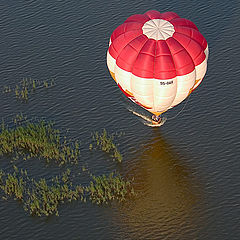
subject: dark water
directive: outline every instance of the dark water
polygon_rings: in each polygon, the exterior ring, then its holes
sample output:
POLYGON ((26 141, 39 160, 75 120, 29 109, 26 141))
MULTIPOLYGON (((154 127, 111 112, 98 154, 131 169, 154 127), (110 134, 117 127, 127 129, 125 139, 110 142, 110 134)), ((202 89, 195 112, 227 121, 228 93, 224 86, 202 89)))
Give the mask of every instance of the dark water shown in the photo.
MULTIPOLYGON (((41 80, 55 78, 56 86, 38 91, 25 103, 18 102, 13 95, 0 94, 0 117, 8 119, 15 114, 21 112, 31 117, 41 117, 55 121, 58 128, 65 129, 69 128, 69 134, 72 138, 81 140, 82 158, 96 174, 107 173, 117 168, 123 175, 134 176, 137 190, 140 194, 139 198, 122 206, 100 207, 87 203, 77 202, 60 206, 60 217, 40 218, 29 216, 17 202, 0 200, 0 239, 240 239, 240 130, 239 63, 240 3, 236 1, 85 1, 9 1, 2 0, 0 4, 0 82, 1 88, 5 85, 15 86, 23 77, 30 77, 41 80), (106 66, 106 53, 111 32, 131 14, 142 13, 151 9, 162 11, 174 11, 180 15, 193 21, 208 41, 210 54, 207 73, 201 86, 193 93, 184 110, 179 116, 171 120, 181 109, 184 103, 164 115, 170 119, 160 128, 151 128, 143 125, 140 120, 126 109, 128 104, 110 76, 106 66), (122 132, 126 134, 117 140, 124 159, 121 165, 110 162, 105 156, 97 152, 91 155, 87 150, 92 131, 101 131, 104 127, 110 132, 122 132)), ((49 168, 36 162, 22 164, 30 169, 33 176, 49 176, 59 172, 59 168, 53 166, 49 168)), ((11 167, 7 158, 1 158, 1 167, 7 170, 11 167)))

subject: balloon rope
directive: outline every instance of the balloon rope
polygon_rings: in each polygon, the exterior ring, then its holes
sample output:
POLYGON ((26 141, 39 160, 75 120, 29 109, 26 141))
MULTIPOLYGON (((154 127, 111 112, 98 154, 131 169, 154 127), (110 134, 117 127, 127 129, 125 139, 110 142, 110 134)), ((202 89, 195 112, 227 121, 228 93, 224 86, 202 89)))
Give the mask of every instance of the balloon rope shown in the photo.
POLYGON ((185 103, 182 108, 174 117, 168 118, 166 119, 170 120, 175 119, 181 112, 182 114, 182 112, 186 106, 188 102, 191 95, 189 95, 188 98, 187 98, 185 103))

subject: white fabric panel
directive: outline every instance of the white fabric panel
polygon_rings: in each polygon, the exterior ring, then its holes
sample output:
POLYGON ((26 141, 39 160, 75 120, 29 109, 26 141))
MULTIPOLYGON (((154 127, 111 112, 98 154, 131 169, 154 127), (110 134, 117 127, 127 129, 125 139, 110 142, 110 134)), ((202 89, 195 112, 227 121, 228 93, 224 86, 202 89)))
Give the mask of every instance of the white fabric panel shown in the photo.
POLYGON ((206 58, 203 62, 195 67, 196 73, 196 80, 202 79, 204 76, 206 72, 207 68, 207 60, 206 58))
POLYGON ((117 83, 121 84, 120 85, 123 89, 124 90, 129 90, 127 91, 132 92, 131 87, 131 83, 130 85, 132 73, 126 71, 120 68, 116 65, 115 68, 115 76, 117 83))
POLYGON ((175 98, 177 91, 177 78, 173 78, 173 79, 164 80, 154 79, 153 82, 154 82, 153 87, 154 91, 153 94, 154 96, 153 111, 160 112, 166 111, 171 105, 175 98))
POLYGON ((204 52, 206 56, 207 61, 208 59, 209 53, 209 49, 207 44, 206 50, 205 48, 204 52))
POLYGON ((108 50, 107 53, 107 65, 110 71, 114 73, 115 73, 115 69, 116 61, 110 54, 108 50))
POLYGON ((172 107, 180 103, 188 96, 189 92, 194 85, 196 80, 196 72, 195 70, 190 73, 183 76, 177 76, 177 91, 176 96, 171 106, 172 107))
POLYGON ((177 78, 170 79, 166 80, 152 79, 146 79, 138 77, 134 75, 132 75, 131 82, 131 89, 134 96, 137 101, 144 105, 148 107, 151 107, 153 111, 160 112, 167 110, 171 105, 175 98, 177 90, 177 78))
POLYGON ((135 98, 137 102, 141 103, 142 105, 148 107, 153 108, 153 102, 152 98, 153 99, 151 95, 150 96, 146 96, 135 94, 134 93, 134 98, 135 98))
POLYGON ((131 91, 137 101, 146 106, 149 107, 153 108, 153 79, 146 79, 138 77, 134 75, 132 75, 131 80, 131 91))

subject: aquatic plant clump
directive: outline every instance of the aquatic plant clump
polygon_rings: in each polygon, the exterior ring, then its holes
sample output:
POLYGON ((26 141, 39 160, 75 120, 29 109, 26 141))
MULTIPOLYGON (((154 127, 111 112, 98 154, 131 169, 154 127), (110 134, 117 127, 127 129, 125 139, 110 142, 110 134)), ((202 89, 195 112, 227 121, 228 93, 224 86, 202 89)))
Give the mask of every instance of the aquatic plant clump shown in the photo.
POLYGON ((76 141, 72 143, 68 142, 66 136, 60 138, 60 131, 54 128, 52 123, 48 123, 42 120, 35 123, 33 122, 26 121, 22 124, 18 125, 18 120, 14 119, 14 127, 9 128, 2 122, 0 130, 0 155, 7 154, 15 154, 15 158, 18 158, 18 156, 22 156, 26 159, 33 157, 45 159, 48 163, 53 160, 60 165, 67 163, 73 163, 77 164, 79 159, 80 155, 79 143, 76 141))
POLYGON ((20 200, 23 204, 24 210, 29 212, 32 215, 40 216, 59 215, 58 208, 60 204, 73 201, 79 199, 83 199, 82 195, 83 193, 83 188, 78 185, 74 187, 70 179, 70 170, 68 170, 61 175, 51 179, 50 183, 47 183, 43 177, 38 181, 32 178, 29 178, 27 172, 23 170, 18 170, 16 166, 13 173, 6 173, 1 170, 0 173, 0 188, 5 196, 1 197, 6 200, 10 197, 12 197, 17 200, 20 200))
MULTIPOLYGON (((122 160, 122 156, 114 142, 114 136, 107 133, 106 129, 104 129, 102 133, 96 132, 92 134, 92 138, 96 146, 96 147, 105 152, 110 153, 114 160, 121 162, 122 160)), ((93 149, 93 144, 90 144, 89 148, 90 150, 93 149)))
POLYGON ((12 175, 11 173, 5 174, 1 169, 0 174, 0 187, 7 197, 8 196, 14 196, 16 199, 21 200, 23 199, 23 196, 26 185, 26 182, 22 176, 20 177, 17 176, 15 171, 12 175), (4 182, 3 178, 6 174, 5 180, 4 182))
POLYGON ((82 194, 83 196, 83 188, 80 186, 72 187, 72 182, 67 178, 69 177, 66 172, 61 178, 56 177, 52 179, 52 184, 47 184, 46 179, 41 179, 38 181, 33 180, 33 184, 30 190, 26 200, 24 204, 24 209, 30 212, 31 215, 35 215, 40 216, 44 215, 46 216, 54 214, 58 216, 58 208, 61 203, 70 202, 79 199, 83 199, 82 194))
POLYGON ((114 175, 114 173, 110 173, 108 176, 104 175, 98 176, 92 176, 93 180, 87 188, 86 186, 86 191, 89 195, 89 199, 94 203, 101 204, 108 204, 113 201, 122 202, 131 197, 135 195, 135 194, 134 190, 132 186, 132 182, 128 180, 124 180, 120 175, 114 175))
POLYGON ((71 172, 68 168, 63 174, 53 177, 48 183, 44 177, 38 180, 29 177, 27 171, 22 169, 19 170, 15 165, 13 173, 7 173, 0 169, 0 193, 2 193, 2 197, 5 201, 9 198, 13 198, 22 202, 24 210, 28 212, 32 215, 40 216, 59 215, 58 209, 60 204, 61 204, 78 200, 85 202, 89 199, 92 203, 101 204, 108 204, 114 201, 121 202, 125 201, 126 199, 135 195, 131 181, 127 181, 118 175, 116 176, 112 173, 107 176, 106 175, 98 176, 92 176, 93 179, 88 186, 74 185, 70 174, 71 172))
POLYGON ((51 87, 55 85, 54 79, 47 80, 41 81, 30 78, 24 78, 21 82, 13 87, 9 86, 4 86, 3 91, 5 93, 15 93, 15 97, 20 100, 23 101, 27 101, 29 98, 30 94, 31 94, 37 90, 35 89, 43 88, 47 88, 51 87))

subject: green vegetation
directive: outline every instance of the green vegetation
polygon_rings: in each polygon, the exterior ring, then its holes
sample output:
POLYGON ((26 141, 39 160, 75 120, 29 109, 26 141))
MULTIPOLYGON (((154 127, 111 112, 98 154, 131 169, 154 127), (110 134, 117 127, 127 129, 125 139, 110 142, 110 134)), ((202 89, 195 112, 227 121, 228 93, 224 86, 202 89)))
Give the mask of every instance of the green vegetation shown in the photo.
POLYGON ((27 190, 26 194, 26 198, 24 201, 24 209, 30 213, 31 215, 35 215, 40 216, 44 215, 46 216, 54 214, 58 216, 59 215, 58 211, 58 207, 61 203, 70 202, 78 199, 82 196, 83 192, 83 188, 80 186, 72 187, 72 183, 70 179, 69 180, 70 171, 68 170, 59 177, 52 178, 51 183, 47 184, 46 180, 43 178, 38 181, 32 180, 32 185, 27 190))
POLYGON ((55 177, 51 179, 50 183, 46 183, 46 179, 42 178, 38 181, 33 178, 29 178, 26 170, 20 170, 16 167, 14 167, 14 173, 6 173, 1 170, 0 173, 0 188, 3 194, 3 199, 7 200, 8 198, 12 197, 16 200, 20 200, 23 204, 24 210, 29 212, 32 215, 42 216, 46 216, 54 214, 58 216, 59 215, 58 210, 59 205, 66 202, 70 202, 74 200, 81 199, 83 192, 83 188, 80 186, 73 187, 70 178, 70 170, 68 170, 61 175, 55 177))
POLYGON ((122 177, 113 175, 113 173, 108 176, 103 175, 98 177, 92 176, 93 179, 88 186, 74 185, 70 176, 70 169, 66 170, 62 175, 54 177, 47 183, 46 179, 42 178, 38 181, 32 178, 29 178, 27 171, 22 169, 19 170, 15 165, 13 173, 6 173, 1 170, 0 173, 0 189, 3 194, 2 198, 6 200, 9 198, 13 198, 23 203, 24 210, 27 211, 32 215, 40 216, 59 215, 58 208, 60 204, 77 200, 84 202, 86 202, 88 198, 91 202, 99 204, 108 204, 113 201, 122 202, 128 197, 133 197, 135 194, 130 181, 125 181, 122 177))
POLYGON ((118 202, 123 202, 127 197, 131 197, 135 195, 135 193, 130 180, 125 180, 119 175, 114 176, 114 173, 110 173, 108 176, 104 175, 100 176, 92 176, 93 180, 94 181, 91 181, 89 186, 85 188, 89 195, 90 200, 94 203, 101 204, 108 204, 113 201, 115 200, 118 202))
MULTIPOLYGON (((61 204, 78 200, 85 202, 89 201, 98 205, 105 204, 110 204, 113 202, 121 203, 136 195, 133 188, 133 180, 128 180, 116 173, 105 174, 98 176, 93 175, 83 164, 79 169, 80 172, 86 172, 90 178, 89 183, 79 184, 79 180, 76 179, 69 169, 59 175, 47 180, 44 178, 37 179, 29 177, 27 171, 13 166, 13 171, 7 172, 0 170, 0 196, 5 200, 12 198, 22 203, 24 210, 28 212, 32 215, 40 216, 59 215, 58 209, 61 204)), ((66 136, 60 135, 60 131, 54 128, 53 123, 42 120, 31 121, 21 114, 15 117, 9 127, 2 121, 0 128, 0 156, 7 155, 13 160, 17 160, 21 159, 30 161, 31 158, 45 159, 47 163, 54 162, 60 166, 64 164, 78 164, 80 155, 79 143, 76 141, 69 141, 66 136)), ((109 154, 115 160, 122 162, 122 157, 114 142, 114 136, 107 133, 105 128, 102 133, 95 132, 92 136, 93 142, 88 148, 93 149, 93 145, 97 148, 109 154)))
POLYGON ((6 93, 11 93, 11 92, 15 93, 16 98, 22 101, 27 101, 29 98, 30 94, 32 94, 36 89, 43 88, 48 88, 55 85, 54 81, 53 79, 42 81, 35 80, 31 78, 24 78, 20 83, 13 87, 8 86, 4 86, 3 92, 6 93))
MULTIPOLYGON (((120 162, 122 161, 122 156, 117 147, 114 143, 114 136, 107 133, 106 129, 104 129, 102 133, 96 132, 92 135, 92 138, 96 146, 96 147, 105 152, 110 153, 112 158, 117 161, 120 162)), ((90 144, 89 147, 90 150, 94 149, 93 148, 93 144, 90 144)))
POLYGON ((28 159, 32 157, 45 159, 48 163, 51 161, 55 161, 60 166, 67 163, 73 163, 77 165, 80 154, 79 145, 78 141, 72 142, 67 141, 67 136, 60 137, 60 131, 54 128, 52 123, 48 123, 42 120, 35 123, 26 120, 24 123, 20 123, 22 116, 14 119, 14 127, 9 128, 2 122, 0 129, 0 156, 4 154, 15 154, 15 159, 22 155, 24 159, 28 159))

